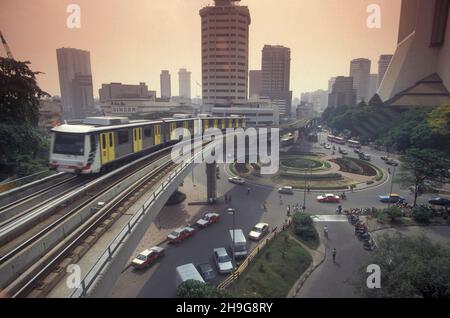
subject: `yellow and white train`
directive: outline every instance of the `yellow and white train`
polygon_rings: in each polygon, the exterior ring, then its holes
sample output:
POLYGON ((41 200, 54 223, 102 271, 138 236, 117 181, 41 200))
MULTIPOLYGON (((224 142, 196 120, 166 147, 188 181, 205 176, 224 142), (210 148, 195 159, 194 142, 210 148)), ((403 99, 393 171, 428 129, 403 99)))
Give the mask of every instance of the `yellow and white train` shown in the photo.
POLYGON ((205 115, 195 118, 184 115, 175 115, 174 118, 155 120, 130 120, 124 117, 87 117, 82 123, 61 125, 52 129, 51 149, 49 165, 49 169, 78 174, 90 174, 103 172, 124 162, 166 147, 177 142, 179 138, 174 133, 176 128, 185 128, 189 130, 192 136, 199 135, 209 128, 217 128, 223 130, 227 128, 245 128, 245 120, 242 116, 219 117, 212 117, 205 115))

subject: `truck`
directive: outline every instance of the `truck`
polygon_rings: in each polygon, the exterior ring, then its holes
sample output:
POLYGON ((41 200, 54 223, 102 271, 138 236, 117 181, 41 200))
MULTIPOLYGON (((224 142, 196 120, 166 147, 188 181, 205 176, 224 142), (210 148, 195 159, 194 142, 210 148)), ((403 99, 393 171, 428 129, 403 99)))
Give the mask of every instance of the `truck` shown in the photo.
POLYGON ((176 286, 177 287, 183 283, 188 280, 194 280, 199 281, 205 283, 205 282, 200 274, 196 268, 192 263, 187 264, 176 267, 176 286))
POLYGON ((233 230, 230 230, 230 234, 232 247, 232 250, 234 254, 235 259, 244 258, 246 257, 248 253, 247 248, 247 242, 244 233, 241 229, 237 229, 233 230), (233 239, 234 241, 234 247, 233 244, 233 239), (233 232, 234 230, 234 234, 233 236, 233 232))

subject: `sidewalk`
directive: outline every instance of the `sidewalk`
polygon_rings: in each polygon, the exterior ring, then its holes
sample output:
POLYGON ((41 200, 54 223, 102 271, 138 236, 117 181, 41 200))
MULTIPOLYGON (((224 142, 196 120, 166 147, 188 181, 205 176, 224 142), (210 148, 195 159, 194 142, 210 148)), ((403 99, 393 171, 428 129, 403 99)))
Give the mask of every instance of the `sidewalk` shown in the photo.
POLYGON ((315 222, 315 228, 319 234, 320 244, 317 250, 313 250, 308 247, 296 238, 292 236, 291 237, 297 241, 301 246, 309 252, 312 257, 313 261, 309 267, 301 276, 297 281, 289 292, 287 298, 295 298, 305 282, 308 278, 324 261, 326 257, 326 248, 323 242, 324 242, 323 238, 323 234, 321 230, 315 222))

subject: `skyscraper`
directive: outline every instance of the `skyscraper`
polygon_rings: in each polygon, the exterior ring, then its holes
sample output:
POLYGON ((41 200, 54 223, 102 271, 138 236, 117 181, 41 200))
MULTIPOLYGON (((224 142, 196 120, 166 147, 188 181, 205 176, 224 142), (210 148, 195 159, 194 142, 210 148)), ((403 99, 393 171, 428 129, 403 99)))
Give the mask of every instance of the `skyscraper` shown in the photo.
POLYGON ((160 75, 161 96, 161 98, 166 98, 164 99, 171 98, 171 76, 168 70, 163 70, 160 75))
POLYGON ((377 82, 378 80, 377 86, 377 90, 379 86, 380 86, 386 72, 393 56, 394 55, 381 55, 378 62, 378 77, 377 82))
POLYGON ((357 94, 357 102, 364 100, 367 102, 369 98, 369 78, 371 66, 371 61, 363 58, 359 58, 351 61, 350 66, 350 75, 353 79, 353 85, 356 90, 357 94))
POLYGON ((239 0, 214 0, 214 6, 203 7, 200 11, 202 30, 202 75, 203 103, 209 105, 223 105, 242 104, 246 102, 248 93, 248 64, 249 42, 249 26, 251 22, 250 13, 248 7, 238 5, 239 0))
POLYGON ((262 88, 262 71, 260 70, 250 70, 249 73, 249 97, 251 98, 255 96, 261 96, 262 88))
POLYGON ((90 60, 90 53, 87 51, 71 48, 61 48, 56 50, 62 103, 63 111, 63 117, 67 119, 76 118, 82 118, 92 113, 94 110, 93 87, 90 60))
POLYGON ((354 87, 353 82, 353 77, 346 77, 340 76, 335 78, 335 83, 333 84, 332 91, 329 95, 328 100, 328 107, 351 106, 356 106, 356 90, 352 87, 354 87))
POLYGON ((290 117, 291 113, 292 95, 292 91, 290 91, 290 73, 291 53, 289 48, 282 46, 265 45, 262 51, 262 95, 269 97, 272 101, 276 101, 280 108, 280 115, 286 117, 290 117))
POLYGON ((185 68, 181 68, 178 73, 179 79, 179 97, 186 99, 191 99, 191 72, 188 72, 185 68))
POLYGON ((370 74, 369 77, 368 96, 368 100, 367 98, 366 103, 368 103, 373 96, 377 93, 378 83, 378 74, 370 74))

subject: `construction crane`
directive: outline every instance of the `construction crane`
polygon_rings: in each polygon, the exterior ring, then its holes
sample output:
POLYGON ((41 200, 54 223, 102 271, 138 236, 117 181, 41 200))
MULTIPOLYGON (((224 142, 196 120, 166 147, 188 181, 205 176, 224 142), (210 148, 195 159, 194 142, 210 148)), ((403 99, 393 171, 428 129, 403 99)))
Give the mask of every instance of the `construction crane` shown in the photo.
POLYGON ((15 59, 14 58, 8 45, 6 41, 1 32, 0 30, 0 37, 7 54, 7 57, 11 59, 15 59))

